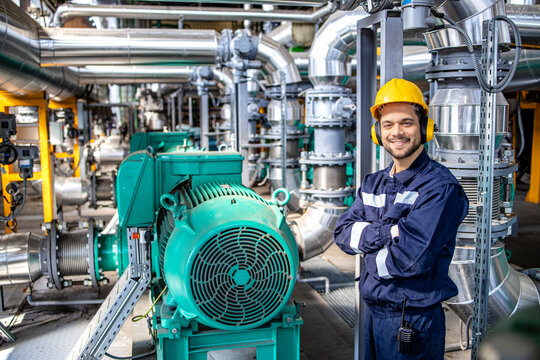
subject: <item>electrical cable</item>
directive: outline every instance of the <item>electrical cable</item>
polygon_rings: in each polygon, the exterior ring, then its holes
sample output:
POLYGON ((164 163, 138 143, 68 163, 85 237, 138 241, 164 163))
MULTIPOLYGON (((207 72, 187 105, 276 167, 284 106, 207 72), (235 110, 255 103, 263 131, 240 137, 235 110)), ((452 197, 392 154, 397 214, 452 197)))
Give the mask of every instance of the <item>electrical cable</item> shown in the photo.
POLYGON ((58 162, 58 158, 55 156, 54 155, 54 160, 56 167, 56 168, 60 174, 61 175, 65 177, 71 177, 76 172, 80 165, 82 157, 80 153, 79 156, 79 157, 76 167, 71 170, 67 172, 64 172, 64 170, 62 170, 58 162))
MULTIPOLYGON (((522 45, 521 36, 514 22, 505 16, 497 16, 492 19, 493 22, 499 20, 508 23, 514 32, 516 47, 513 64, 509 71, 501 81, 493 85, 489 85, 483 76, 482 76, 476 55, 474 51, 474 47, 470 38, 465 31, 458 26, 450 24, 444 27, 456 30, 466 42, 467 48, 471 57, 476 76, 483 91, 490 93, 496 93, 501 92, 508 86, 514 75, 518 65, 521 54, 522 45)), ((449 22, 452 21, 446 16, 442 17, 449 22)))
POLYGON ((520 149, 516 157, 516 159, 520 157, 524 150, 525 145, 525 141, 523 124, 522 120, 521 103, 521 97, 520 92, 518 96, 517 111, 517 117, 518 125, 520 133, 520 149))
POLYGON ((145 314, 141 315, 137 315, 132 318, 132 322, 137 322, 143 319, 144 318, 148 318, 148 314, 151 312, 155 305, 167 288, 167 286, 164 287, 164 288, 155 300, 149 309, 145 314))
POLYGON ((373 7, 370 11, 369 7, 368 9, 367 2, 364 6, 364 8, 368 13, 373 14, 385 8, 388 1, 389 0, 381 0, 381 2, 379 2, 378 6, 373 7))
POLYGON ((23 178, 23 196, 21 204, 19 205, 17 209, 6 217, 0 216, 0 221, 3 222, 13 221, 21 212, 23 209, 25 205, 27 196, 27 178, 23 178))
POLYGON ((105 353, 106 356, 112 359, 119 360, 134 360, 143 358, 151 355, 157 352, 154 345, 154 349, 152 351, 145 353, 131 356, 127 357, 122 357, 113 355, 106 352, 105 353))

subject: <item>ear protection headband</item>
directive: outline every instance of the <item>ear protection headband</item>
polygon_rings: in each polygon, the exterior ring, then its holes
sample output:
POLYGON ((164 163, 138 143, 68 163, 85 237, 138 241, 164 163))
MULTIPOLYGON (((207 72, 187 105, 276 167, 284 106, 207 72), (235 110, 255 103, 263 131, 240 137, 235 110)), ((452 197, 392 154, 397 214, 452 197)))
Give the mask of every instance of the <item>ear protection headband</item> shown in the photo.
MULTIPOLYGON (((435 127, 432 119, 427 117, 425 114, 422 114, 420 120, 421 143, 424 144, 432 140, 435 129, 435 127)), ((376 145, 382 146, 381 127, 380 121, 378 119, 372 127, 371 132, 371 138, 376 145)))

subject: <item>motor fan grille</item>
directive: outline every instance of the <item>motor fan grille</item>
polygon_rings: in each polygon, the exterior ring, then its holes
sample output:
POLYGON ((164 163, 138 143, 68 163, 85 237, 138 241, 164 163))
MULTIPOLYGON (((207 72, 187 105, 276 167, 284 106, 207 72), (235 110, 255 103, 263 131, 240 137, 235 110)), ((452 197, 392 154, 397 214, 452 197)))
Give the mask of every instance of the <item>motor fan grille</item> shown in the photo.
POLYGON ((253 227, 235 227, 223 231, 213 237, 200 249, 193 264, 191 272, 191 288, 194 299, 200 311, 213 321, 228 326, 247 326, 267 321, 282 305, 285 300, 293 279, 290 256, 280 242, 270 234, 253 227))

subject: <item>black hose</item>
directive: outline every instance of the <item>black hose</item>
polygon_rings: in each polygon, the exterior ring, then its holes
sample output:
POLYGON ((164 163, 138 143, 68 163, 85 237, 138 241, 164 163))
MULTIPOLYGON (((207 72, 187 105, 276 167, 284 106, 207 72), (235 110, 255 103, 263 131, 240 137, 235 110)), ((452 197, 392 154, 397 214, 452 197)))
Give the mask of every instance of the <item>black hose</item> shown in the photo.
MULTIPOLYGON (((496 93, 501 92, 509 85, 511 80, 512 80, 518 65, 520 59, 522 46, 521 37, 518 29, 514 22, 505 16, 495 16, 492 21, 500 20, 507 23, 511 26, 514 33, 516 45, 516 50, 514 58, 514 62, 510 70, 501 81, 493 85, 489 85, 483 76, 482 76, 476 55, 474 51, 474 47, 470 38, 465 31, 458 26, 452 24, 444 26, 450 28, 458 31, 465 41, 469 52, 470 53, 475 73, 481 88, 486 92, 491 93, 496 93)), ((443 18, 450 22, 446 16, 443 18)))
POLYGON ((3 222, 13 221, 21 212, 23 209, 25 205, 27 196, 27 180, 25 177, 23 180, 23 197, 22 202, 14 212, 10 214, 6 217, 0 216, 0 221, 3 222))
POLYGON ((151 351, 146 353, 135 355, 128 357, 122 357, 113 355, 106 352, 105 353, 106 356, 112 359, 119 360, 134 360, 143 358, 153 354, 157 352, 156 351, 155 346, 154 349, 151 351))

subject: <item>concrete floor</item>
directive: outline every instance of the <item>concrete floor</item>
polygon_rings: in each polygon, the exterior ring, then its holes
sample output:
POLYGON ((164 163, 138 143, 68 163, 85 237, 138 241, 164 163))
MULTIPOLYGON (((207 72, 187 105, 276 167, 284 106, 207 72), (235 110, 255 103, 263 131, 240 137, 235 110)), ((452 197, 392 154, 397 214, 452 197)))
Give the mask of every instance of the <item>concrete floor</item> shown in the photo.
MULTIPOLYGON (((67 307, 29 307, 24 301, 23 286, 5 287, 5 300, 9 310, 0 314, 0 318, 5 325, 11 324, 11 330, 18 338, 16 343, 5 343, 0 346, 0 359, 18 360, 37 359, 63 359, 97 309, 97 306, 67 307)), ((327 297, 306 283, 297 283, 293 296, 296 301, 306 304, 301 313, 305 323, 301 329, 301 359, 354 359, 354 331, 336 312, 326 301, 327 297)), ((511 262, 525 268, 539 266, 538 257, 540 246, 540 205, 522 202, 526 194, 519 190, 516 194, 515 208, 519 218, 519 233, 517 237, 507 238, 506 245, 512 252, 511 262)), ((120 356, 129 356, 146 352, 152 344, 144 323, 132 323, 129 318, 109 350, 110 353, 120 356)), ((79 286, 69 290, 57 291, 45 289, 42 281, 34 286, 34 298, 46 300, 79 297, 88 298, 104 298, 108 289, 90 289, 79 286)), ((323 261, 338 269, 347 280, 354 276, 354 257, 345 255, 336 246, 332 246, 316 260, 323 261)), ((39 231, 40 216, 38 204, 32 203, 25 211, 19 221, 19 231, 39 231)), ((447 346, 456 347, 459 341, 460 322, 453 312, 447 310, 447 346)), ((242 354, 218 354, 208 359, 253 359, 253 353, 248 351, 242 354)), ((470 359, 470 351, 454 351, 446 354, 447 359, 470 359)), ((148 297, 144 295, 133 313, 138 314, 146 312, 150 305, 148 297)), ((66 218, 81 219, 76 212, 66 211, 66 218)), ((112 212, 107 210, 104 219, 112 212)), ((156 356, 149 356, 144 359, 154 359, 156 356)), ((351 296, 350 305, 355 300, 351 296)))

